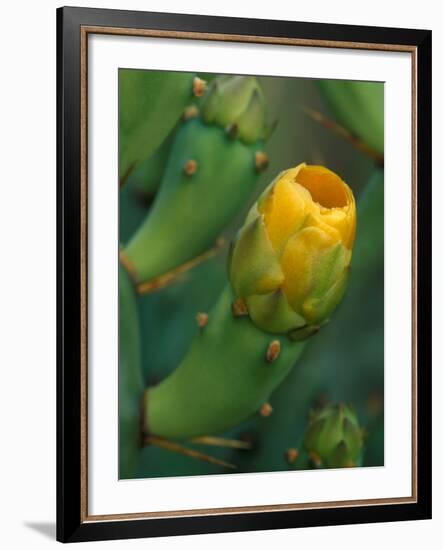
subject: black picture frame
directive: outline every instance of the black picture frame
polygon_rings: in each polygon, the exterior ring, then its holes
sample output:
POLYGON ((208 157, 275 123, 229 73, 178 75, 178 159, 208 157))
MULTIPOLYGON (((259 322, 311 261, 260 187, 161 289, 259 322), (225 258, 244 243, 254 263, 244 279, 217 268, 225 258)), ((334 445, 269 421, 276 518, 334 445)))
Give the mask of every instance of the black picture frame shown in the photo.
POLYGON ((423 519, 431 518, 431 148, 431 31, 406 29, 250 19, 68 7, 57 9, 57 338, 57 540, 67 542, 255 530, 423 519), (82 511, 84 496, 80 488, 86 479, 82 466, 85 454, 82 436, 82 412, 84 405, 84 374, 80 368, 84 346, 84 329, 81 312, 84 297, 81 291, 87 266, 82 255, 82 211, 87 201, 81 187, 82 128, 81 107, 81 27, 101 27, 261 37, 324 42, 332 46, 337 42, 398 46, 414 48, 416 58, 416 120, 414 136, 416 147, 415 171, 416 177, 416 318, 415 322, 417 367, 415 388, 416 424, 416 497, 414 502, 397 502, 375 505, 352 505, 290 510, 230 513, 142 519, 88 520, 82 511))

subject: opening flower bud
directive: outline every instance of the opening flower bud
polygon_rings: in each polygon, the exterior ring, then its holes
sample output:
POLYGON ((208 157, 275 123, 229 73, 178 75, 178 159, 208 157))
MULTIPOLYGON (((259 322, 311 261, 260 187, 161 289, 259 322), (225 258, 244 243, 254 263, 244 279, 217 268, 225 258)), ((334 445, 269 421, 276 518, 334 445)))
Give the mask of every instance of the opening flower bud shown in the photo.
POLYGON ((230 76, 224 75, 214 79, 205 95, 201 108, 201 114, 205 123, 218 125, 226 129, 229 136, 240 139, 246 143, 253 143, 266 137, 267 130, 265 101, 262 90, 256 78, 247 76, 230 76))
POLYGON ((301 164, 297 167, 281 172, 264 192, 250 211, 233 247, 230 260, 230 278, 235 294, 246 302, 250 317, 257 326, 270 333, 285 333, 296 338, 302 328, 307 336, 319 326, 327 320, 343 296, 350 264, 356 228, 356 208, 352 191, 341 178, 327 168, 301 164))

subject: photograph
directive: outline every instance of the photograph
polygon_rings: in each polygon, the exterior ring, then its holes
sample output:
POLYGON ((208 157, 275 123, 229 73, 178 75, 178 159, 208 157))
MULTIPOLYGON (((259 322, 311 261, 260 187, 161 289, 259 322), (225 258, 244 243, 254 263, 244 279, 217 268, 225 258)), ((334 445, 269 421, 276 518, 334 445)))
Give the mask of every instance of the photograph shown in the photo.
POLYGON ((118 273, 118 449, 119 479, 248 474, 348 468, 373 468, 385 465, 384 394, 384 248, 384 119, 385 83, 372 81, 150 70, 119 67, 118 72, 118 247, 114 250, 118 273))

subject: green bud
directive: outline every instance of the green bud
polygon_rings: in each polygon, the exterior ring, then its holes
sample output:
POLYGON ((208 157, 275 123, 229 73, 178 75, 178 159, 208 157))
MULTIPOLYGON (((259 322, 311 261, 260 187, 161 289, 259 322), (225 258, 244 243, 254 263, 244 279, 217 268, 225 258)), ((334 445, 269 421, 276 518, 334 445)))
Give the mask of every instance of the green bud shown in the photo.
POLYGON ((329 468, 351 467, 357 465, 361 456, 363 445, 363 435, 355 412, 351 405, 339 404, 337 405, 329 405, 320 410, 313 413, 304 437, 304 447, 319 465, 329 468))
POLYGON ((231 138, 238 138, 247 143, 252 143, 265 138, 267 134, 265 100, 261 88, 256 78, 241 76, 221 76, 213 80, 202 102, 201 111, 202 118, 206 124, 214 124, 225 128, 231 138))

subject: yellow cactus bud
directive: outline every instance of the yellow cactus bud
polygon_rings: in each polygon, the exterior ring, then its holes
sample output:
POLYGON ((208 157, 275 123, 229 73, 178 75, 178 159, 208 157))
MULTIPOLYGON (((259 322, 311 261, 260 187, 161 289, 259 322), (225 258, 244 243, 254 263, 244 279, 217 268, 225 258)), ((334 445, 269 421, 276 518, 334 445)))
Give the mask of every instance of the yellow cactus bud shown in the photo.
POLYGON ((304 163, 279 174, 258 200, 249 213, 233 247, 230 262, 230 279, 236 295, 244 300, 252 320, 262 329, 274 333, 286 332, 295 337, 308 335, 326 321, 341 299, 346 285, 347 274, 351 259, 356 227, 356 212, 355 201, 351 190, 341 178, 323 166, 309 166, 304 163))

